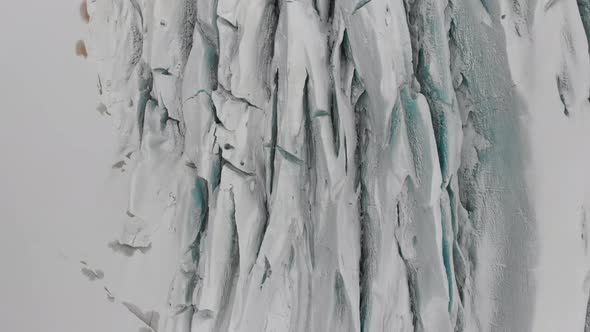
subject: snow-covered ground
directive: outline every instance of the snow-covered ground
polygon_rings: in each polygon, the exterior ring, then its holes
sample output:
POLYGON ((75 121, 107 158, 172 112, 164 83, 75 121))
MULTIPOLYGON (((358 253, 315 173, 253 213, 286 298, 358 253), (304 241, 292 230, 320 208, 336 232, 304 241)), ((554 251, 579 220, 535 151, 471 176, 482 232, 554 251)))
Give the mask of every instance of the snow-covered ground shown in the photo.
POLYGON ((123 188, 114 188, 110 176, 115 140, 111 121, 97 112, 96 73, 94 66, 74 55, 74 42, 86 35, 86 28, 79 18, 79 1, 0 1, 0 96, 2 100, 0 128, 0 264, 0 330, 17 332, 136 331, 143 325, 123 310, 107 301, 102 286, 96 282, 90 282, 81 272, 80 259, 106 271, 115 269, 116 263, 107 244, 113 237, 116 225, 110 212, 119 208, 106 199, 123 188))
POLYGON ((88 0, 88 26, 79 17, 77 1, 0 3, 1 87, 5 118, 0 124, 1 221, 0 325, 8 331, 152 331, 169 332, 496 331, 522 332, 589 331, 590 256, 588 252, 590 192, 590 61, 586 29, 590 32, 590 2, 586 0, 482 0, 470 1, 322 0, 274 1, 252 0, 88 0), (91 61, 73 57, 76 39, 86 40, 75 47, 91 61))

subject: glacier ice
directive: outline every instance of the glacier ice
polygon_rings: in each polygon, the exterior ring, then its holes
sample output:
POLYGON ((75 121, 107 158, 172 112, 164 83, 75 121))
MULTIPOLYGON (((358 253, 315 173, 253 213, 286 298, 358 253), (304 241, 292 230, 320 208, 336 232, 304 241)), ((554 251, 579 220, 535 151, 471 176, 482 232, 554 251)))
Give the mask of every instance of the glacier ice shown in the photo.
POLYGON ((590 65, 588 49, 590 1, 473 0, 87 0, 81 9, 90 37, 76 49, 96 63, 98 71, 99 113, 112 116, 119 143, 112 171, 129 184, 128 211, 121 211, 122 234, 108 247, 130 259, 122 282, 104 291, 146 324, 145 330, 175 332, 269 331, 515 331, 589 331, 590 258, 588 252, 588 209, 590 205, 590 65))

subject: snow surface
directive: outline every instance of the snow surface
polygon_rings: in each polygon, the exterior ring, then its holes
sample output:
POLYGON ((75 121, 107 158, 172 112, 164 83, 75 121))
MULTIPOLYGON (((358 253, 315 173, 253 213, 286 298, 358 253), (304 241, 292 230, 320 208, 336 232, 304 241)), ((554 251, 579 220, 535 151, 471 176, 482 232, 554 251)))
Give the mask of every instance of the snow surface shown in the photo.
POLYGON ((268 1, 262 0, 88 0, 88 56, 97 63, 100 110, 112 115, 118 138, 118 156, 114 166, 129 196, 119 214, 122 234, 110 247, 124 257, 108 288, 108 297, 144 324, 144 331, 208 332, 235 331, 581 331, 585 325, 590 286, 587 212, 590 205, 590 137, 588 29, 590 25, 590 3, 584 0, 535 1, 329 0, 268 1))

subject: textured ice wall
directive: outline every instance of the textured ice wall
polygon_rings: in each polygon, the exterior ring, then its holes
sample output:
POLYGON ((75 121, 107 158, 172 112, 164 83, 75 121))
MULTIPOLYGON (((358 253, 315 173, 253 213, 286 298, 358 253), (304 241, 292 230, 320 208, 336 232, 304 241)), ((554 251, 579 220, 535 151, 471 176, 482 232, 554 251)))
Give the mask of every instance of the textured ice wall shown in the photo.
POLYGON ((113 166, 129 184, 129 211, 122 211, 123 235, 110 247, 128 251, 130 259, 117 295, 123 305, 146 324, 146 331, 206 332, 237 331, 583 331, 590 288, 587 211, 590 206, 590 134, 588 33, 590 29, 590 2, 567 0, 449 0, 89 0, 88 56, 98 63, 99 111, 113 116, 119 140, 119 158, 113 166))

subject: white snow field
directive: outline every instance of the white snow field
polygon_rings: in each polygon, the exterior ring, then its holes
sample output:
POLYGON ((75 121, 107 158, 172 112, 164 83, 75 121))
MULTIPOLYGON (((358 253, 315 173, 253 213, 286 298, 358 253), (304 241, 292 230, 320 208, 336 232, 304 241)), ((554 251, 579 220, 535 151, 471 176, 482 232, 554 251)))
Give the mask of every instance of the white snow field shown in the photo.
POLYGON ((89 18, 84 46, 97 72, 98 109, 115 125, 115 142, 103 141, 94 145, 117 147, 112 166, 109 212, 100 237, 106 253, 101 266, 71 258, 87 279, 88 287, 97 287, 113 312, 134 319, 135 326, 121 318, 109 318, 113 331, 202 332, 460 332, 517 332, 590 331, 587 311, 590 288, 590 55, 590 0, 88 0, 82 11, 89 18))

